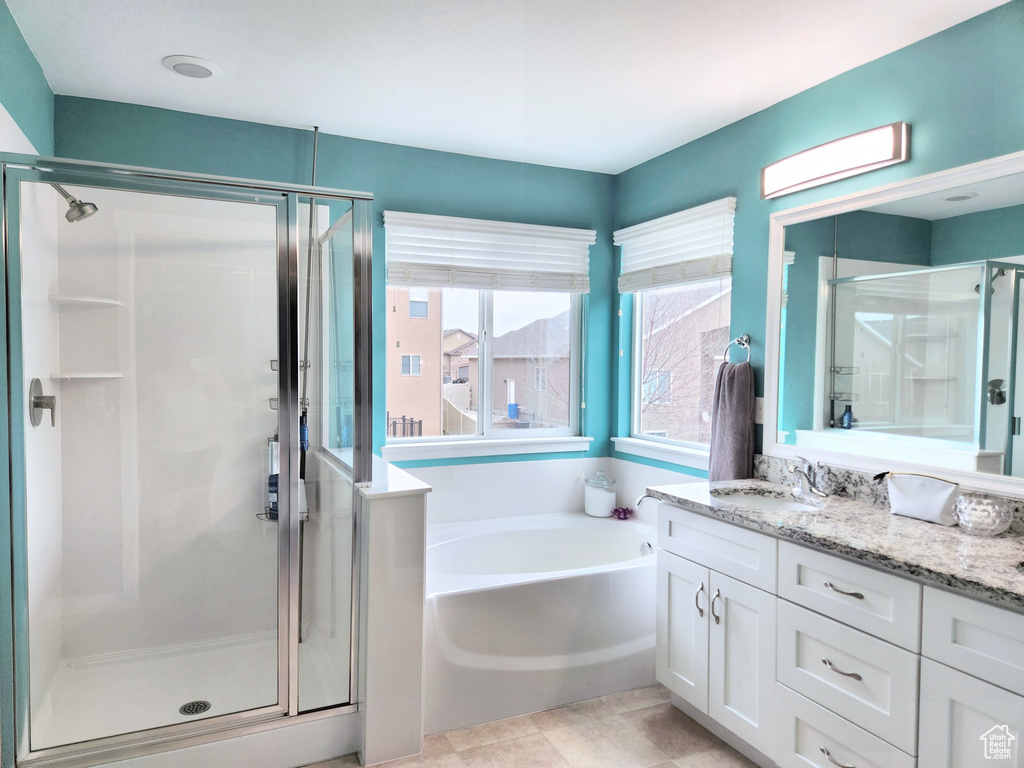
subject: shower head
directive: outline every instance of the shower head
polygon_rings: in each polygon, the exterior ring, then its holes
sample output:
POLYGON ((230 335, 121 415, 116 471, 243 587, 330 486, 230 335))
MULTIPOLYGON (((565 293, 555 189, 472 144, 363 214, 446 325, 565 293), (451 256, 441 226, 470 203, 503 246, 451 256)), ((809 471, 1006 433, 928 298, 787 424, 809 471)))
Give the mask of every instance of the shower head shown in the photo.
POLYGON ((81 201, 76 198, 65 190, 61 185, 51 182, 51 186, 62 195, 69 205, 69 210, 65 212, 65 217, 68 222, 73 223, 83 220, 91 216, 97 212, 98 208, 94 203, 81 201))

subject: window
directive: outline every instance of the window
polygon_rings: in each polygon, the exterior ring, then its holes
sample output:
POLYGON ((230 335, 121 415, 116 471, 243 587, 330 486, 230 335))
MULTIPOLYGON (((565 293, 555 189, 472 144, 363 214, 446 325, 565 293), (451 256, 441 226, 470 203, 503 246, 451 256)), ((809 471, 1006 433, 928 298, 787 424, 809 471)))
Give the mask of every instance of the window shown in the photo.
POLYGON ((535 388, 537 392, 543 392, 547 390, 547 371, 546 367, 537 366, 534 371, 535 373, 535 388))
POLYGON ((409 296, 409 318, 427 318, 429 306, 429 290, 422 288, 410 288, 408 292, 409 296))
POLYGON ((710 417, 715 375, 728 341, 732 280, 724 279, 685 284, 676 287, 642 292, 635 300, 635 368, 633 437, 654 437, 691 444, 708 445, 710 441, 710 417))
POLYGON ((631 437, 678 444, 692 451, 706 450, 710 442, 710 421, 716 374, 730 337, 732 235, 735 198, 727 198, 615 232, 614 243, 622 247, 622 274, 619 279, 619 293, 634 293, 631 437))
POLYGON ((421 372, 421 357, 418 355, 403 355, 401 363, 402 367, 401 371, 403 376, 419 376, 421 372))
MULTIPOLYGON (((568 436, 579 434, 580 384, 581 295, 589 290, 588 247, 597 239, 594 231, 391 212, 385 213, 389 305, 396 306, 408 300, 412 317, 415 303, 425 298, 430 310, 414 323, 402 322, 403 312, 387 312, 388 371, 386 397, 389 419, 402 415, 416 420, 416 437, 433 438, 568 436), (422 352, 420 380, 409 379, 402 349, 410 346, 422 352)), ((411 435, 389 431, 389 439, 411 435)))
POLYGON ((437 350, 432 354, 400 356, 400 379, 388 378, 386 397, 388 414, 410 416, 422 422, 422 437, 464 436, 523 437, 523 430, 546 430, 545 434, 573 434, 576 429, 578 402, 579 319, 581 301, 569 293, 506 291, 484 291, 448 288, 437 291, 438 321, 425 328, 404 326, 395 313, 388 313, 387 347, 398 351, 414 342, 418 348, 437 350), (480 328, 487 329, 483 337, 492 339, 490 344, 480 344, 480 328), (400 380, 410 376, 421 376, 419 381, 400 380), (445 382, 443 370, 455 373, 445 382), (437 381, 430 378, 437 370, 437 381))
POLYGON ((671 402, 671 393, 672 371, 668 370, 646 369, 643 373, 641 381, 643 401, 653 404, 667 404, 671 402))

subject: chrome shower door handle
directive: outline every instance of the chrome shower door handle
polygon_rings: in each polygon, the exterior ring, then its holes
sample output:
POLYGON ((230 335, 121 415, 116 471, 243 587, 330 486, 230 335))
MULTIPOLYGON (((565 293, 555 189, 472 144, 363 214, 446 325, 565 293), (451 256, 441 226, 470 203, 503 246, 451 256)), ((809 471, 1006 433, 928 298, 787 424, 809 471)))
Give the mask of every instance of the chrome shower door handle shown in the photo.
POLYGON ((695 604, 699 615, 702 619, 704 615, 704 609, 700 607, 699 598, 702 592, 704 592, 705 588, 703 581, 701 581, 699 588, 695 594, 695 604))
POLYGON ((33 427, 38 427, 42 422, 42 410, 49 410, 51 418, 51 426, 56 427, 56 397, 43 395, 42 385, 40 379, 36 378, 30 382, 29 397, 30 420, 33 427))
POLYGON ((721 598, 720 589, 716 589, 716 593, 712 599, 710 607, 711 613, 716 625, 720 624, 721 618, 714 610, 715 602, 721 598))
POLYGON ((856 766, 841 763, 834 759, 829 751, 826 747, 822 746, 819 748, 821 752, 829 762, 836 766, 840 768, 856 768, 856 766))

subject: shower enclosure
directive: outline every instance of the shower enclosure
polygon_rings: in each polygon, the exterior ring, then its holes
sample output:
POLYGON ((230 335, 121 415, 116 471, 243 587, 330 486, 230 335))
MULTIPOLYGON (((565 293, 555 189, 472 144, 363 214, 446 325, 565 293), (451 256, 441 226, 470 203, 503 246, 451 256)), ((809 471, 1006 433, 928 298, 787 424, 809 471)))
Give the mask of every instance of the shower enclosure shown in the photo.
POLYGON ((9 416, 10 512, 0 523, 12 546, 0 548, 4 597, 12 602, 0 618, 4 674, 0 695, 2 765, 94 764, 171 748, 182 739, 208 739, 354 707, 357 484, 370 480, 369 304, 370 278, 369 194, 6 155, 2 162, 9 416), (300 415, 307 411, 309 449, 300 457, 300 415))
POLYGON ((1015 401, 1024 391, 1017 388, 1018 345, 1024 340, 1019 327, 1021 265, 1006 261, 981 261, 827 280, 832 310, 827 348, 829 363, 825 383, 827 413, 820 414, 821 423, 842 434, 842 413, 851 409, 857 438, 885 435, 890 440, 903 440, 909 451, 917 444, 911 441, 928 438, 931 450, 959 453, 970 457, 970 470, 1019 476, 1023 474, 1020 417, 1022 410, 1015 401))

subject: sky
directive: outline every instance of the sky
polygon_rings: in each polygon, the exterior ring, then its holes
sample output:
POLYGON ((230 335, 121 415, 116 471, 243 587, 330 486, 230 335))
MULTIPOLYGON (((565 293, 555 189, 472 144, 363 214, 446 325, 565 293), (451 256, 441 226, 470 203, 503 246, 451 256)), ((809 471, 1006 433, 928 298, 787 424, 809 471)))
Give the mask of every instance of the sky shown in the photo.
MULTIPOLYGON (((522 291, 494 291, 494 335, 499 336, 512 330, 520 328, 538 319, 554 317, 569 308, 569 294, 537 293, 522 291)), ((477 291, 468 289, 443 289, 443 330, 458 328, 478 334, 478 320, 477 291)))

